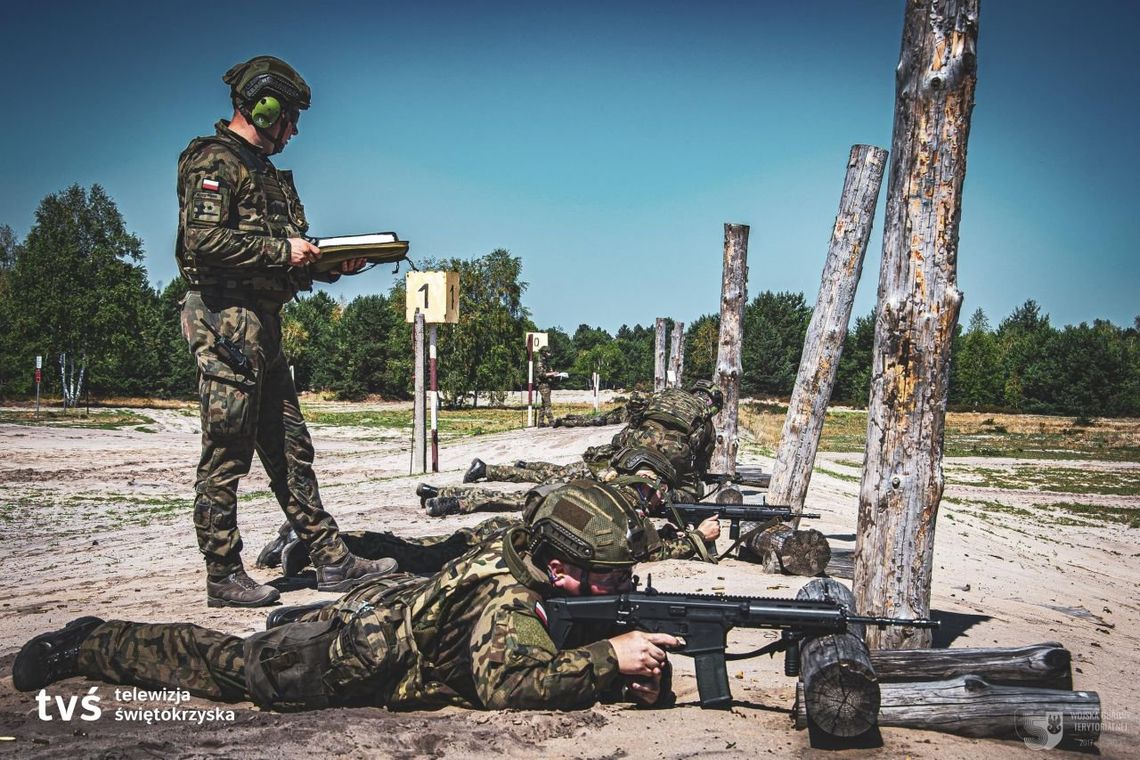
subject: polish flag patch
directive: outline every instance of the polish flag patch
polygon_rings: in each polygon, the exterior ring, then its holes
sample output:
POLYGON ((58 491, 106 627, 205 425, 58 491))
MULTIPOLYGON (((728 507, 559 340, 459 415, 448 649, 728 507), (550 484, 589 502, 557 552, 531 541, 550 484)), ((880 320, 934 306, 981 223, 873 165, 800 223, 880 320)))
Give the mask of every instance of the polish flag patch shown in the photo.
POLYGON ((220 184, 216 179, 207 179, 202 180, 201 186, 203 190, 211 191, 215 191, 215 192, 219 190, 220 184))
POLYGON ((548 617, 546 612, 541 604, 536 602, 535 607, 535 612, 543 624, 544 626, 548 626, 548 617))

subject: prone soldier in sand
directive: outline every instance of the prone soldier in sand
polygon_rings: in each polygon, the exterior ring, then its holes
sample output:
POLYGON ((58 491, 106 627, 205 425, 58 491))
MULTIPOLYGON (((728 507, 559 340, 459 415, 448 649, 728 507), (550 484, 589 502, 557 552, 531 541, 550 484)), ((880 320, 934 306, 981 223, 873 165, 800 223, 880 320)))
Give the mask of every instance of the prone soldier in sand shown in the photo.
POLYGON ((606 632, 583 635, 559 651, 547 630, 542 602, 550 597, 621 593, 630 589, 633 565, 646 558, 646 534, 630 516, 628 505, 613 486, 580 480, 554 491, 536 508, 530 527, 519 526, 499 534, 450 563, 432 578, 396 575, 367 582, 329 605, 279 609, 268 623, 274 627, 245 639, 190 624, 149 624, 81 617, 60 630, 36 636, 23 646, 13 664, 13 683, 20 691, 33 691, 76 674, 111 683, 184 689, 197 696, 222 701, 251 700, 265 708, 291 710, 353 705, 384 705, 401 710, 454 705, 473 708, 574 709, 605 701, 665 702, 670 696, 667 650, 683 643, 672 635, 634 631, 606 638, 606 632))
MULTIPOLYGON (((703 479, 707 472, 716 440, 711 418, 719 411, 723 399, 720 389, 701 379, 687 389, 665 389, 648 397, 636 394, 630 399, 631 416, 629 424, 614 436, 610 444, 588 448, 580 461, 564 465, 535 461, 518 461, 511 465, 493 465, 476 458, 463 477, 464 484, 480 481, 555 483, 583 477, 597 477, 606 471, 615 452, 628 448, 644 448, 659 452, 669 460, 677 474, 677 481, 673 485, 687 500, 697 500, 704 494, 703 479)), ((417 491, 430 514, 474 511, 469 507, 476 504, 507 509, 518 508, 518 496, 507 492, 481 488, 443 487, 426 494, 422 485, 417 491), (431 501, 432 497, 459 501, 460 503, 431 501)))
MULTIPOLYGON (((674 559, 709 559, 708 550, 720 535, 720 523, 716 516, 705 519, 696 527, 679 530, 672 525, 657 529, 648 517, 662 517, 671 480, 676 476, 670 464, 654 452, 645 450, 630 450, 617 458, 615 467, 606 482, 616 488, 647 535, 647 561, 674 559)), ((437 572, 446 563, 507 528, 530 524, 537 508, 561 484, 551 484, 516 493, 523 513, 521 517, 502 515, 490 518, 472 528, 464 528, 447 535, 422 538, 402 538, 389 532, 345 531, 342 536, 353 554, 369 559, 392 558, 406 571, 418 573, 437 572)), ((270 557, 270 565, 280 564, 285 577, 296 577, 310 562, 307 549, 302 542, 293 539, 271 557, 272 544, 262 553, 270 557)))
POLYGON ((311 90, 303 78, 284 61, 270 56, 259 56, 233 67, 224 76, 234 109, 230 121, 218 121, 215 135, 194 139, 180 156, 178 168, 179 225, 175 258, 189 288, 182 308, 182 331, 197 362, 202 424, 202 450, 196 474, 194 520, 199 546, 207 565, 207 605, 253 607, 273 604, 279 592, 248 577, 241 561, 242 540, 237 525, 237 486, 249 471, 255 450, 269 475, 271 487, 294 532, 309 545, 317 570, 318 589, 343 592, 360 582, 397 570, 391 559, 373 563, 353 557, 339 536, 335 520, 323 507, 313 469, 314 451, 281 344, 281 307, 299 291, 311 289, 312 279, 332 280, 361 270, 364 260, 345 261, 340 272, 316 273, 311 266, 322 252, 304 237, 309 227, 290 172, 276 169, 271 160, 296 134, 300 113, 310 106, 311 90))

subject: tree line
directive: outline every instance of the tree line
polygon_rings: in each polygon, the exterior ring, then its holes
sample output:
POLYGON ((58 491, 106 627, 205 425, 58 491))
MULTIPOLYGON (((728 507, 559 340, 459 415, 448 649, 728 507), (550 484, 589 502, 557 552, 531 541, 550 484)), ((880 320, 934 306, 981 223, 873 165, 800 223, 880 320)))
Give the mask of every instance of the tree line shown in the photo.
MULTIPOLYGON (((33 392, 33 356, 44 356, 44 394, 76 401, 85 386, 94 396, 192 397, 196 392, 194 362, 180 333, 180 302, 186 286, 178 277, 164 287, 152 288, 142 263, 142 242, 129 232, 113 200, 97 185, 87 189, 76 186, 42 199, 27 237, 21 242, 6 224, 0 231, 0 396, 20 396, 33 392)), ((1031 300, 993 327, 980 308, 957 333, 953 350, 950 403, 953 408, 1018 411, 1086 416, 1140 416, 1140 317, 1128 328, 1101 320, 1056 328, 1031 300)), ((421 268, 460 272, 460 323, 439 326, 439 385, 445 405, 500 403, 508 390, 526 388, 525 331, 548 332, 552 369, 570 373, 556 387, 585 389, 596 371, 606 388, 649 388, 653 377, 655 327, 625 324, 614 333, 582 323, 573 331, 536 325, 524 303, 521 259, 500 248, 473 260, 448 259, 421 262, 421 268)), ((399 278, 385 294, 362 295, 346 303, 322 291, 302 296, 283 307, 283 342, 299 390, 328 391, 343 399, 371 394, 408 399, 412 391, 411 327, 405 320, 404 282, 399 278)), ((793 388, 811 310, 802 293, 763 291, 745 307, 742 390, 745 395, 787 397, 793 388)), ((857 317, 847 334, 832 403, 864 407, 868 399, 874 338, 874 316, 857 317)), ((716 358, 719 317, 708 313, 691 322, 685 331, 685 381, 712 376, 716 358)))

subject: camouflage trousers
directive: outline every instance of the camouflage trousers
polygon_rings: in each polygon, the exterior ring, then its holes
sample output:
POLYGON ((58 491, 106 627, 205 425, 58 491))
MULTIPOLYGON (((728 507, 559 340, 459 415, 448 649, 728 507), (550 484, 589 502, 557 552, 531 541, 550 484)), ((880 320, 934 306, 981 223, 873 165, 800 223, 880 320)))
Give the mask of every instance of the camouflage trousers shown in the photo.
POLYGON ((357 531, 342 531, 341 536, 352 553, 365 559, 393 558, 397 561, 402 571, 413 573, 436 573, 448 562, 460 556, 501 531, 519 524, 517 517, 495 516, 472 528, 465 528, 448 535, 419 538, 401 538, 389 532, 357 531))
POLYGON ((196 474, 194 520, 199 545, 211 577, 223 577, 242 566, 240 555, 243 544, 237 524, 237 491, 239 480, 249 472, 255 450, 269 477, 271 488, 297 535, 308 544, 315 566, 341 561, 348 551, 339 537, 335 520, 323 508, 313 467, 314 448, 301 413, 294 384, 281 348, 281 324, 277 308, 216 297, 193 291, 186 295, 182 315, 182 330, 197 361, 202 431, 202 451, 196 474), (236 357, 224 348, 206 324, 231 341, 240 353, 236 357))
POLYGON ((584 415, 574 414, 566 415, 557 419, 554 424, 557 427, 575 427, 604 426, 625 423, 628 418, 627 408, 623 405, 599 415, 584 415))
POLYGON ((412 575, 395 575, 360 586, 324 608, 313 611, 300 620, 244 639, 187 623, 159 624, 110 621, 96 628, 80 647, 78 666, 81 675, 111 683, 186 690, 196 696, 222 701, 254 700, 263 706, 290 708, 366 703, 382 704, 397 682, 411 648, 396 632, 403 612, 386 604, 393 592, 424 581, 412 575), (249 646, 260 639, 263 644, 260 650, 249 646), (258 682, 270 688, 256 689, 258 682))
POLYGON ((486 465, 486 480, 492 482, 539 483, 564 482, 574 479, 591 477, 590 470, 584 462, 580 461, 564 465, 560 465, 541 461, 519 461, 511 465, 486 465))
POLYGON ((514 491, 503 491, 475 486, 445 486, 437 488, 439 497, 453 497, 458 499, 460 512, 464 514, 480 511, 510 511, 521 510, 525 507, 529 490, 525 489, 514 491))
POLYGON ((553 425, 554 418, 552 413, 551 404, 551 386, 547 383, 541 383, 537 386, 540 398, 540 404, 538 412, 537 423, 537 427, 547 427, 553 425))

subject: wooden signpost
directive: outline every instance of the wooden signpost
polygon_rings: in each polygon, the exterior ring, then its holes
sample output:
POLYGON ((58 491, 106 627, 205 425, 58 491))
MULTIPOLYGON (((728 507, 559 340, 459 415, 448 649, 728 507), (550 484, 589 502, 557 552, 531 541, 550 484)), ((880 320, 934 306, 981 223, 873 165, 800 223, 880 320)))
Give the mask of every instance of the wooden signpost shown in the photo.
POLYGON ((458 323, 460 285, 458 272, 436 271, 411 271, 406 274, 406 321, 413 323, 413 340, 415 389, 413 419, 413 439, 411 472, 427 472, 426 447, 425 400, 430 410, 431 447, 432 455, 431 470, 437 473, 439 469, 438 444, 437 323, 458 323), (424 331, 428 326, 428 373, 429 389, 425 392, 424 331))

